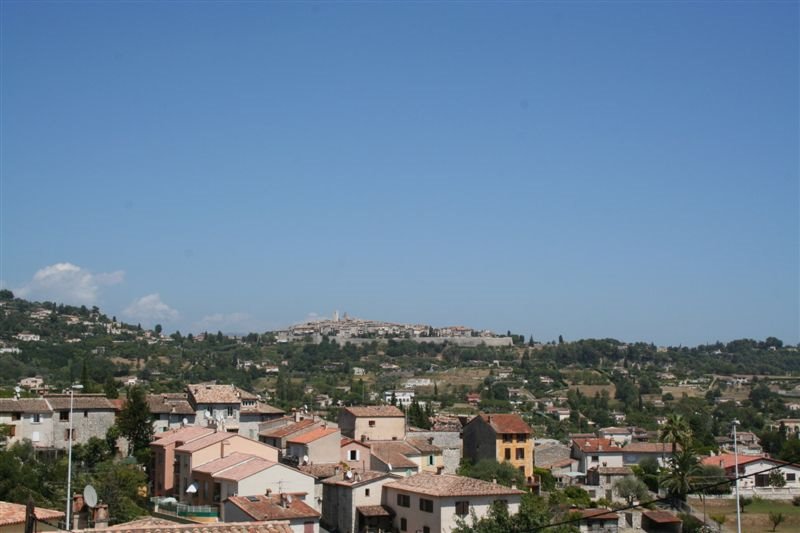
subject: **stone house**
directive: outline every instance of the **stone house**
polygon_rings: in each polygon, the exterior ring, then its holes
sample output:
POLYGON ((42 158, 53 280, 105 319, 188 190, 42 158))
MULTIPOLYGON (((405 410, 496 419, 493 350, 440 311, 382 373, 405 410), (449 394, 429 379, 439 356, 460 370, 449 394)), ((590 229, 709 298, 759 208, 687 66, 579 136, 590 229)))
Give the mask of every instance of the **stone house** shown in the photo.
POLYGON ((350 407, 343 408, 340 412, 338 422, 342 435, 359 440, 381 440, 404 439, 406 431, 405 416, 403 412, 395 406, 372 406, 350 407))
POLYGON ((275 494, 271 495, 231 496, 223 503, 222 521, 227 522, 272 521, 282 521, 287 522, 293 533, 319 533, 319 523, 320 513, 301 500, 289 494, 275 494))
POLYGON ((425 472, 390 482, 384 486, 383 497, 383 505, 393 510, 393 525, 396 531, 406 532, 439 533, 449 533, 457 524, 459 519, 466 519, 473 511, 477 518, 485 517, 494 501, 502 501, 506 503, 510 515, 518 512, 523 491, 488 482, 462 476, 446 474, 432 474, 425 472))
POLYGON ((184 393, 164 393, 162 394, 151 394, 147 396, 147 403, 153 418, 154 433, 157 434, 172 429, 177 429, 183 426, 196 424, 196 419, 195 410, 191 407, 184 393))
POLYGON ((254 439, 258 433, 260 423, 284 415, 283 411, 260 401, 258 396, 231 385, 201 384, 192 384, 187 387, 188 401, 196 415, 196 421, 198 425, 236 432, 254 439))
POLYGON ((386 506, 382 506, 383 495, 382 494, 383 486, 392 481, 396 480, 398 476, 385 472, 363 471, 348 471, 342 470, 332 477, 323 480, 322 521, 327 530, 335 528, 341 533, 353 533, 363 531, 369 525, 373 527, 380 527, 385 531, 391 529, 391 512, 386 506))
POLYGON ((356 469, 365 471, 371 468, 371 447, 367 444, 347 437, 343 437, 340 442, 340 462, 345 464, 351 469, 356 469))

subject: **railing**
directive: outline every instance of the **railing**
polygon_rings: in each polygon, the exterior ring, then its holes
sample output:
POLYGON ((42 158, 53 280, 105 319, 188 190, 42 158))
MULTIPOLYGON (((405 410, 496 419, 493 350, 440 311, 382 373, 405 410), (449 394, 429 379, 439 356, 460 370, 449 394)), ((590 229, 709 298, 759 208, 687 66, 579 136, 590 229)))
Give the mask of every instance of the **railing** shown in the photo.
POLYGON ((150 499, 154 512, 166 514, 201 522, 211 522, 218 521, 219 517, 219 509, 217 506, 199 505, 190 505, 178 503, 171 498, 154 497, 150 499))
MULTIPOLYGON (((744 488, 739 487, 739 493, 741 497, 759 497, 765 499, 791 499, 795 496, 800 495, 800 487, 766 487, 744 488)), ((709 495, 705 495, 705 499, 731 499, 735 498, 735 488, 729 494, 709 495)), ((693 494, 692 497, 700 497, 700 495, 693 494)))

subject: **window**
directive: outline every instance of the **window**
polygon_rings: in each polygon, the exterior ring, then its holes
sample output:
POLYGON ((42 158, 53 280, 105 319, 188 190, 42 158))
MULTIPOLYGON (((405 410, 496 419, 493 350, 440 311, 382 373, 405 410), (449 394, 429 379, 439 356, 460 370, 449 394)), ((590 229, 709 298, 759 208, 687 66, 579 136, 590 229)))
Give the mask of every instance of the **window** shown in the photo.
POLYGON ((796 481, 796 474, 794 473, 786 473, 786 481, 796 481))
POLYGON ((398 494, 397 497, 397 505, 401 507, 410 507, 410 496, 406 494, 398 494))
POLYGON ((430 528, 428 526, 424 526, 423 529, 423 533, 430 533, 430 528))
POLYGON ((511 450, 510 448, 506 448, 504 452, 504 457, 506 460, 510 460, 511 458, 511 450))
POLYGON ((456 501, 455 503, 456 515, 461 516, 466 516, 469 512, 469 501, 456 501))
POLYGON ((12 421, 19 421, 21 418, 21 414, 19 413, 12 413, 12 421))
POLYGON ((227 416, 229 417, 233 417, 234 415, 234 409, 232 406, 228 406, 230 407, 227 407, 227 416))
POLYGON ((509 443, 513 441, 513 435, 511 434, 503 434, 502 439, 504 443, 509 443))
POLYGON ((33 423, 40 423, 40 414, 36 413, 34 414, 33 414, 31 418, 33 423))
POLYGON ((591 456, 591 461, 594 462, 598 462, 599 460, 599 456, 595 455, 591 456))
POLYGON ((368 422, 368 426, 372 428, 373 426, 374 428, 376 424, 374 420, 369 420, 368 422))
POLYGON ((401 518, 400 521, 400 530, 402 531, 406 531, 407 529, 407 519, 405 518, 401 518))
POLYGON ((349 460, 354 461, 360 460, 359 459, 359 451, 357 450, 349 450, 348 455, 349 460))
POLYGON ((433 466, 435 462, 434 460, 434 456, 432 455, 431 454, 428 458, 428 464, 429 466, 433 466))
POLYGON ((526 442, 527 438, 528 437, 524 434, 518 434, 517 437, 517 441, 518 443, 522 443, 526 442))
POLYGON ((525 459, 525 452, 524 448, 517 448, 516 451, 516 459, 519 460, 525 459))
POLYGON ((432 513, 433 511, 433 501, 428 499, 422 498, 420 498, 419 502, 419 506, 420 510, 425 512, 432 513))
POLYGON ((60 411, 59 415, 59 419, 62 421, 70 420, 69 419, 69 411, 60 411))
POLYGON ((88 410, 84 410, 84 413, 83 414, 84 418, 88 418, 88 414, 89 414, 88 410))
POLYGON ((74 441, 76 436, 75 431, 75 430, 66 429, 64 435, 64 440, 70 441, 68 440, 70 440, 74 441), (70 431, 72 432, 71 435, 71 440, 70 437, 70 431))
POLYGON ((365 496, 368 497, 370 496, 370 490, 371 489, 367 488, 365 490, 365 496))

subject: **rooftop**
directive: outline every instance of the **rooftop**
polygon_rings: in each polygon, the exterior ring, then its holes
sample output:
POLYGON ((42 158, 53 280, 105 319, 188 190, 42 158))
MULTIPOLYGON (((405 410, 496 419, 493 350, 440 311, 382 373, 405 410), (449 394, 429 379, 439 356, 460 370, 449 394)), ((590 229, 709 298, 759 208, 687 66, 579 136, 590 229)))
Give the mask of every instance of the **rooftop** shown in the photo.
POLYGON ((288 440, 288 442, 300 444, 306 444, 334 434, 339 434, 339 428, 331 428, 319 427, 288 440))
POLYGON ((98 528, 81 530, 86 533, 118 532, 123 531, 134 533, 158 533, 173 532, 196 533, 294 533, 288 523, 284 522, 274 523, 276 522, 260 521, 225 523, 221 522, 215 523, 207 523, 181 524, 150 517, 116 525, 106 528, 98 528))
POLYGON ((18 400, 6 398, 0 399, 0 413, 43 413, 50 412, 51 408, 45 400, 32 398, 28 399, 23 398, 18 400))
POLYGON ((204 436, 210 435, 215 432, 210 429, 197 426, 188 426, 155 434, 150 446, 164 446, 179 442, 184 443, 198 439, 204 436))
POLYGON ((192 384, 187 387, 190 396, 193 400, 195 404, 240 404, 242 399, 249 400, 258 400, 257 396, 233 385, 197 384, 192 384))
POLYGON ((291 498, 291 502, 287 502, 286 495, 258 495, 256 496, 235 496, 227 498, 227 502, 234 505, 256 520, 285 520, 299 518, 320 518, 320 513, 309 506, 299 498, 291 498))
POLYGON ((616 444, 612 439, 604 438, 573 438, 573 444, 584 453, 620 453, 624 450, 616 444))
MULTIPOLYGON (((26 519, 26 505, 0 501, 0 526, 20 524, 24 524, 26 519)), ((34 513, 38 520, 53 520, 64 519, 65 512, 38 507, 34 507, 34 513)))
POLYGON ((359 485, 386 478, 396 479, 398 476, 385 472, 381 472, 369 470, 363 471, 352 471, 351 469, 352 474, 350 478, 347 477, 346 471, 342 471, 334 477, 329 477, 322 482, 329 485, 337 485, 350 487, 359 485))
POLYGON ((379 406, 361 406, 347 407, 343 410, 350 413, 356 417, 404 417, 403 412, 397 407, 389 405, 383 405, 379 406))
POLYGON ((152 394, 147 396, 148 406, 152 414, 171 414, 194 415, 195 412, 190 405, 185 394, 152 394))
POLYGON ((532 430, 528 424, 518 415, 514 414, 480 414, 481 419, 492 427, 496 433, 532 434, 532 430))
POLYGON ((275 428, 270 428, 260 431, 258 435, 272 438, 283 438, 299 431, 308 429, 318 423, 312 419, 305 419, 297 422, 275 428))
POLYGON ((177 452, 185 452, 192 453, 217 443, 231 438, 237 435, 236 433, 222 432, 215 432, 190 441, 174 449, 177 452))
MULTIPOLYGON (((73 410, 101 409, 108 410, 116 410, 116 406, 107 398, 103 395, 81 394, 74 394, 73 410)), ((66 394, 64 395, 51 395, 45 396, 45 400, 49 403, 53 410, 69 410, 71 406, 71 395, 66 394)))
POLYGON ((255 458, 253 455, 236 452, 224 457, 208 462, 193 468, 193 472, 205 473, 208 474, 215 474, 255 458))
POLYGON ((434 474, 423 472, 387 484, 385 487, 437 497, 460 496, 506 495, 522 495, 523 491, 501 485, 467 477, 449 474, 434 474))
POLYGON ((232 481, 240 481, 257 473, 272 467, 279 463, 277 463, 256 457, 252 459, 235 465, 223 471, 217 472, 212 476, 216 479, 222 479, 232 481))

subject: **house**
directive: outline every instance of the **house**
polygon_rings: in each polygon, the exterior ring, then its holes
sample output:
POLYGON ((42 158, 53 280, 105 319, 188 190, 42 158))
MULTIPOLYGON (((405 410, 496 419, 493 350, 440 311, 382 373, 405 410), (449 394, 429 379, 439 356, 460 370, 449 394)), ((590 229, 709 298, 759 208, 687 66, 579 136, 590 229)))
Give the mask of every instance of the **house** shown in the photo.
POLYGON ((603 498, 610 501, 618 499, 613 489, 615 484, 620 480, 633 474, 632 468, 626 466, 618 467, 604 467, 600 466, 591 468, 586 473, 586 482, 583 488, 587 491, 592 499, 603 498))
POLYGON ((338 422, 342 435, 359 440, 388 440, 404 438, 406 430, 404 413, 395 406, 385 405, 381 406, 344 407, 340 412, 338 422))
POLYGON ((219 427, 223 430, 237 432, 255 440, 261 422, 282 416, 284 411, 268 405, 259 400, 258 396, 232 385, 204 384, 192 384, 187 387, 188 400, 196 415, 196 423, 202 426, 215 428, 219 427))
POLYGON ((42 377, 38 376, 34 377, 29 377, 21 379, 18 383, 20 387, 28 389, 39 389, 44 385, 44 381, 42 377))
POLYGON ((371 450, 370 445, 347 437, 343 437, 340 442, 340 458, 339 462, 354 470, 360 470, 364 471, 370 469, 371 465, 371 450))
POLYGON ((41 337, 37 334, 35 334, 28 332, 20 332, 13 337, 18 340, 24 342, 39 342, 41 337))
POLYGON ((284 418, 262 424, 258 434, 258 440, 275 447, 287 454, 288 440, 292 438, 303 434, 322 426, 324 422, 310 418, 306 418, 299 420, 289 417, 284 418))
POLYGON ((222 518, 224 522, 274 521, 287 521, 293 533, 319 533, 319 523, 320 513, 301 500, 290 495, 282 493, 271 495, 233 496, 228 498, 223 505, 222 518))
POLYGON ((617 512, 607 509, 594 508, 592 509, 586 509, 576 510, 580 514, 582 519, 578 524, 578 528, 581 533, 594 533, 598 532, 609 533, 614 533, 618 532, 619 516, 617 512))
POLYGON ((602 438, 607 438, 615 442, 619 446, 623 446, 633 440, 633 435, 629 428, 623 427, 606 427, 598 430, 598 436, 602 438))
POLYGON ((379 528, 385 531, 391 530, 392 510, 383 504, 383 487, 388 483, 396 480, 398 476, 386 472, 341 470, 334 476, 323 480, 322 523, 330 532, 333 528, 342 533, 350 533, 361 532, 368 528, 373 531, 379 528))
MULTIPOLYGON (((738 455, 727 453, 708 457, 702 459, 702 464, 718 466, 724 469, 727 476, 731 479, 735 478, 736 464, 738 460, 739 476, 743 476, 739 482, 740 490, 749 490, 757 494, 761 488, 769 491, 770 484, 769 479, 770 469, 781 473, 785 481, 784 489, 788 491, 800 489, 800 467, 795 464, 772 458, 761 456, 738 455)), ((786 498, 792 498, 788 494, 786 498)))
MULTIPOLYGON (((24 533, 26 522, 26 505, 0 501, 0 531, 3 533, 24 533)), ((37 519, 34 531, 61 531, 61 529, 50 524, 65 520, 65 512, 38 507, 34 507, 34 514, 37 519)))
MULTIPOLYGON (((652 458, 656 460, 661 467, 666 466, 668 461, 672 455, 672 445, 668 443, 654 442, 643 442, 633 441, 622 447, 623 455, 623 464, 628 466, 633 465, 637 465, 642 462, 645 458, 652 458)), ((680 445, 676 449, 680 450, 680 445)))
POLYGON ((415 390, 389 390, 384 392, 384 402, 388 404, 394 404, 403 407, 407 407, 411 405, 415 397, 415 390))
POLYGON ((534 448, 532 428, 518 415, 514 414, 482 414, 472 419, 463 429, 463 452, 465 457, 475 462, 485 458, 494 459, 500 462, 508 462, 522 471, 529 483, 533 481, 534 448))
POLYGON ((456 473, 460 465, 462 457, 461 423, 458 418, 454 417, 450 418, 438 417, 434 421, 432 430, 421 430, 413 428, 408 432, 408 439, 413 440, 420 439, 424 439, 441 450, 442 462, 444 469, 444 473, 456 473))
POLYGON ((73 414, 72 427, 73 425, 72 440, 74 444, 85 444, 93 437, 104 439, 108 431, 115 423, 119 406, 100 394, 75 394, 73 401, 68 393, 63 395, 48 395, 44 398, 50 406, 53 412, 53 447, 66 450, 70 434, 70 409, 72 405, 73 414))
POLYGON ((231 496, 251 496, 263 494, 290 494, 295 498, 313 506, 314 477, 284 464, 243 453, 235 453, 195 467, 192 471, 192 478, 195 491, 191 499, 192 505, 212 505, 224 502, 231 496))
POLYGON ((178 492, 175 496, 182 501, 191 501, 197 493, 196 486, 194 491, 189 490, 192 483, 192 472, 196 467, 237 452, 249 454, 270 462, 278 462, 279 451, 275 448, 259 442, 248 439, 235 433, 221 432, 216 432, 183 444, 175 448, 175 460, 177 464, 177 482, 178 492))
POLYGON ((299 464, 310 463, 333 463, 339 461, 341 453, 340 445, 342 437, 339 429, 322 426, 296 436, 291 437, 287 441, 288 448, 287 456, 297 459, 299 464))
POLYGON ((393 526, 400 532, 447 533, 456 527, 458 519, 466 519, 473 511, 477 518, 485 517, 494 501, 505 501, 510 515, 518 512, 523 491, 484 481, 457 475, 445 474, 434 474, 423 472, 384 484, 383 505, 393 511, 393 526))
POLYGON ((569 420, 572 411, 568 408, 555 406, 551 406, 546 409, 547 414, 559 421, 569 420))
POLYGON ((477 407, 481 401, 481 397, 480 393, 472 392, 474 393, 468 393, 465 398, 467 403, 471 406, 473 407, 477 407))
POLYGON ((578 471, 585 473, 591 468, 604 467, 623 467, 622 448, 615 444, 613 440, 604 438, 573 438, 572 443, 571 457, 578 460, 578 471))
POLYGON ((409 438, 404 440, 382 441, 369 441, 372 460, 370 469, 378 471, 404 471, 408 474, 424 471, 437 472, 443 467, 442 450, 438 447, 432 444, 432 439, 419 439, 409 438))
POLYGON ((189 403, 185 394, 179 393, 165 393, 161 394, 151 394, 147 396, 147 403, 153 418, 154 433, 157 434, 172 429, 176 429, 188 425, 194 425, 196 419, 195 412, 189 403))
POLYGON ((214 433, 211 429, 194 426, 185 427, 155 434, 155 439, 149 444, 152 451, 151 466, 151 489, 154 496, 171 496, 175 490, 174 479, 178 469, 175 456, 175 449, 186 443, 214 433))
POLYGON ((55 448, 55 440, 53 432, 53 412, 47 401, 43 399, 0 399, 0 424, 6 425, 9 429, 9 435, 7 439, 8 446, 27 438, 35 448, 55 448))

